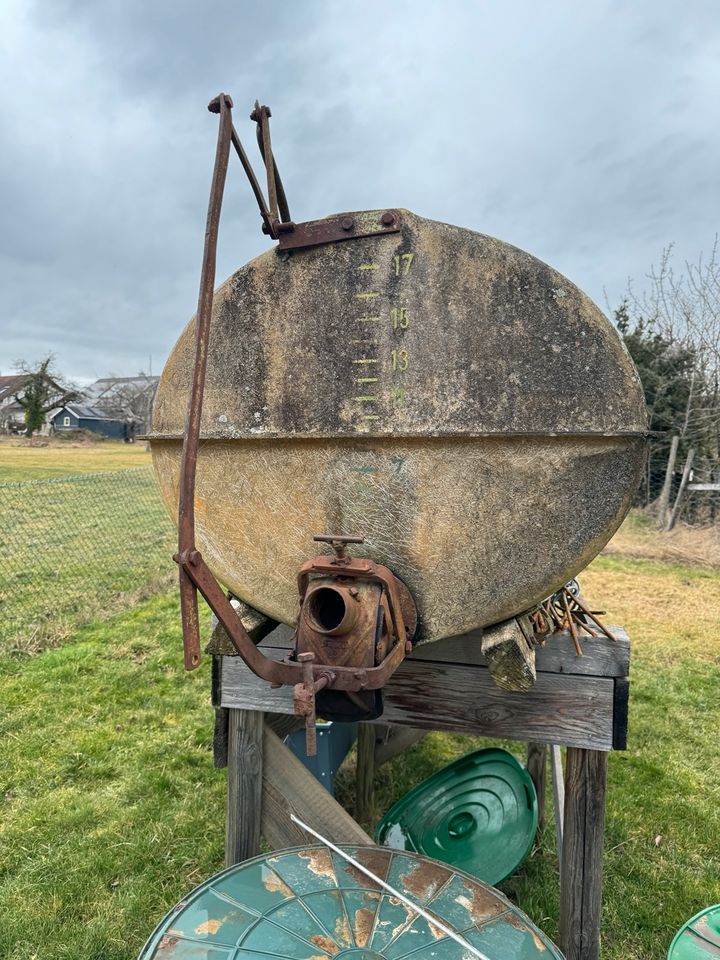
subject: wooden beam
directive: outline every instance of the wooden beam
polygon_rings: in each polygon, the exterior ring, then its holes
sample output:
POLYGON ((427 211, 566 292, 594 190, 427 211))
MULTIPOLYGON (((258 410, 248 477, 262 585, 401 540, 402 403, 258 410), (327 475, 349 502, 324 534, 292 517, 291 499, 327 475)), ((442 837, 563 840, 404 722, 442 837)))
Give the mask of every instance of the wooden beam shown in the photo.
POLYGON ((695 450, 691 448, 687 455, 679 488, 670 516, 665 529, 669 531, 672 530, 676 522, 679 517, 687 485, 689 481, 695 454, 695 450))
POLYGON ((538 808, 538 832, 543 830, 545 818, 545 801, 547 757, 547 748, 545 744, 541 743, 529 742, 527 750, 527 770, 534 784, 537 796, 538 808))
POLYGON ((667 522, 674 469, 680 437, 676 435, 672 438, 665 475, 663 486, 657 502, 657 525, 659 529, 665 529, 667 522))
POLYGON ((559 945, 567 960, 598 960, 599 956, 606 782, 607 778, 607 754, 599 751, 569 749, 566 755, 565 790, 565 810, 561 877, 559 945))
POLYGON ((555 744, 550 746, 550 757, 553 792, 553 803, 556 837, 556 844, 560 871, 562 874, 562 859, 565 801, 564 781, 561 748, 555 744))
MULTIPOLYGON (((535 685, 530 691, 518 692, 500 690, 494 685, 487 668, 407 659, 391 678, 384 692, 384 722, 431 730, 445 730, 514 740, 535 741, 609 751, 613 744, 614 682, 610 678, 539 674, 535 685)), ((292 687, 273 688, 253 676, 238 657, 223 659, 222 706, 230 708, 246 708, 276 713, 294 713, 292 687)), ((274 650, 273 655, 284 656, 284 650, 274 650)))
POLYGON ((359 723, 358 727, 356 771, 356 796, 355 815, 357 820, 367 823, 373 818, 374 804, 375 743, 376 735, 375 727, 369 723, 359 723))
POLYGON ((263 768, 263 713, 251 710, 234 709, 229 711, 228 725, 227 778, 227 798, 225 844, 225 867, 230 866, 257 855, 260 851, 262 786, 263 768))
POLYGON ((534 684, 536 679, 535 655, 517 619, 513 618, 486 630, 483 635, 481 643, 481 650, 489 671, 497 686, 504 690, 519 691, 529 690, 534 684))
MULTIPOLYGON (((535 652, 537 673, 545 672, 606 677, 627 676, 629 667, 629 640, 626 632, 622 626, 610 626, 609 631, 617 638, 615 643, 602 635, 583 643, 583 657, 578 657, 570 634, 566 632, 551 635, 535 652)), ((483 631, 479 630, 415 647, 409 661, 426 661, 461 664, 472 666, 487 666, 481 650, 483 631)), ((259 645, 270 655, 270 649, 282 650, 286 656, 291 646, 292 631, 282 624, 259 645)))
POLYGON ((263 736, 264 756, 261 823, 262 835, 273 849, 307 843, 309 838, 289 817, 293 813, 333 842, 370 845, 375 842, 343 808, 266 724, 263 736))

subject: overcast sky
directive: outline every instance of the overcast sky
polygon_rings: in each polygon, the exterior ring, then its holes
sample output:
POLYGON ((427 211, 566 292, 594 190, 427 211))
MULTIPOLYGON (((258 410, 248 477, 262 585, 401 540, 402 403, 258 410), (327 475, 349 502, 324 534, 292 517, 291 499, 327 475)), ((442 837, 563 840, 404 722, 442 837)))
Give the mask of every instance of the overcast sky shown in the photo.
MULTIPOLYGON (((10 373, 16 358, 32 361, 53 350, 65 375, 83 379, 148 371, 159 372, 170 348, 194 310, 217 121, 205 103, 222 89, 235 98, 235 125, 255 160, 254 127, 247 118, 256 97, 273 108, 272 137, 295 221, 347 210, 396 206, 493 235, 530 251, 566 274, 603 307, 620 301, 629 276, 639 284, 666 244, 675 242, 678 260, 708 251, 720 226, 720 6, 717 1, 499 0, 442 3, 437 0, 251 0, 228 2, 177 0, 2 0, 0 7, 0 178, 3 214, 0 223, 0 374, 10 373)), ((268 246, 240 165, 232 161, 219 244, 218 281, 268 246)))

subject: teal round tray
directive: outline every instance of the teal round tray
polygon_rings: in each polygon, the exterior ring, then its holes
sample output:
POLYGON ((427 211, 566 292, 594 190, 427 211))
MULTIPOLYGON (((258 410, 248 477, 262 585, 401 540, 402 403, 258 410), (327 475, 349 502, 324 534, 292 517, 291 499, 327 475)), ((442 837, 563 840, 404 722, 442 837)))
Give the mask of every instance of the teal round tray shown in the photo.
MULTIPOLYGON (((413 960, 460 960, 468 951, 323 845, 292 848, 256 858, 223 871, 191 892, 159 924, 140 954, 140 960, 330 960, 398 960, 412 953, 413 960)), ((369 870, 464 937, 490 960, 562 960, 562 955, 532 922, 500 893, 467 874, 417 854, 409 854, 376 847, 344 847, 347 852, 369 870)))
POLYGON ((537 830, 537 797, 534 785, 526 769, 508 752, 497 748, 489 748, 466 754, 421 783, 395 804, 381 820, 375 831, 376 838, 383 846, 419 852, 464 870, 489 884, 497 884, 514 872, 530 852, 537 830))
POLYGON ((687 921, 680 929, 674 938, 667 955, 668 960, 708 960, 708 958, 720 956, 720 904, 704 909, 687 921))

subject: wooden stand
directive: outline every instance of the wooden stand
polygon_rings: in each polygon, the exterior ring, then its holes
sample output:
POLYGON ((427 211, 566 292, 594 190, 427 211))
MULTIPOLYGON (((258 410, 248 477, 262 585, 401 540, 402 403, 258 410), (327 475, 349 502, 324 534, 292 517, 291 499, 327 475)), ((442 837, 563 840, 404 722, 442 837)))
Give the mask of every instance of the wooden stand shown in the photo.
MULTIPOLYGON (((556 810, 565 810, 558 823, 560 865, 560 946, 568 960, 597 960, 599 954, 607 751, 626 748, 628 691, 629 641, 622 628, 612 627, 617 643, 600 636, 583 642, 584 656, 578 658, 570 635, 554 635, 536 652, 537 682, 526 692, 501 691, 494 685, 482 657, 479 634, 468 634, 418 648, 401 666, 384 691, 385 711, 381 722, 408 730, 396 739, 401 748, 417 739, 423 731, 440 730, 529 742, 528 765, 541 801, 545 794, 546 745, 550 745, 556 810), (561 773, 560 745, 567 748, 564 782, 561 773)), ((214 704, 229 713, 229 734, 227 738, 228 793, 226 860, 228 866, 258 853, 261 833, 273 847, 306 840, 288 819, 291 810, 334 842, 373 843, 372 839, 314 779, 270 728, 293 711, 291 688, 273 689, 255 677, 238 657, 224 656, 214 673, 214 704)), ((374 765, 394 754, 393 741, 377 743, 374 727, 362 725, 358 743, 358 806, 363 818, 371 812, 374 765)), ((291 652, 290 631, 282 626, 261 643, 268 655, 280 658, 291 652)))

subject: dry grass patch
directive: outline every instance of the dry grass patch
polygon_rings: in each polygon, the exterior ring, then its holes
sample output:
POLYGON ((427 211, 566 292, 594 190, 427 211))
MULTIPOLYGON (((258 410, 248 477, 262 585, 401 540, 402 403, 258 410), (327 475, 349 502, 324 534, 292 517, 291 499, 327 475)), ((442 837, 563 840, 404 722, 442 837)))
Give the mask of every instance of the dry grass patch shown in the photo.
POLYGON ((671 531, 664 532, 656 530, 653 519, 641 511, 633 511, 610 542, 603 552, 607 555, 616 555, 649 559, 665 562, 695 565, 716 569, 720 569, 720 526, 698 527, 680 523, 671 531))
POLYGON ((720 664, 720 644, 717 639, 720 605, 720 577, 713 572, 639 559, 626 559, 615 556, 600 556, 581 576, 583 591, 594 606, 607 611, 603 622, 624 624, 632 638, 634 651, 657 664, 668 664, 688 659, 720 664))

